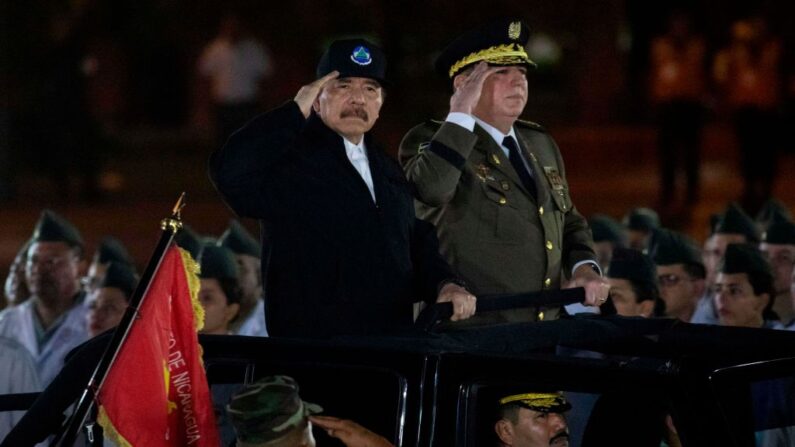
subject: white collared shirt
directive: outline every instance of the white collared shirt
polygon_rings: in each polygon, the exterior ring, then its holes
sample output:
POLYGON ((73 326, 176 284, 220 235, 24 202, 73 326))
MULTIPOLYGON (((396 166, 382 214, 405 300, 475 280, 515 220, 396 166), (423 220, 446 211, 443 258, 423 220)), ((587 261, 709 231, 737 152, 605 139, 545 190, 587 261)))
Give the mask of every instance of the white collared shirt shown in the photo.
POLYGON ((357 145, 352 143, 343 137, 344 144, 347 156, 353 166, 361 176, 368 188, 370 192, 374 202, 376 201, 373 182, 366 150, 364 146, 364 139, 357 145))
MULTIPOLYGON (((507 159, 510 157, 510 149, 503 145, 504 138, 511 137, 519 144, 513 125, 508 134, 504 134, 498 129, 473 115, 469 115, 461 112, 454 112, 449 114, 445 120, 459 125, 473 132, 476 123, 485 130, 502 150, 507 159)), ((524 165, 531 177, 535 176, 532 168, 529 164, 525 157, 521 157, 524 165)))

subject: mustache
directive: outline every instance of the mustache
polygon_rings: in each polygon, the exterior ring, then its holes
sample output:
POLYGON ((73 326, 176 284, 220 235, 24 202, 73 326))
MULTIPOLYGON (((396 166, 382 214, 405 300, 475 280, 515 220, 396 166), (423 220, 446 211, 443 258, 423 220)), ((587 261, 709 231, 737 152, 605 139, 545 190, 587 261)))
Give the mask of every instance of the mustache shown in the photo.
POLYGON ((359 108, 352 108, 350 109, 343 110, 341 114, 341 118, 354 117, 360 118, 365 121, 369 121, 369 116, 366 110, 359 108))
POLYGON ((565 429, 559 432, 554 436, 550 439, 549 443, 550 445, 554 444, 557 440, 564 438, 568 441, 569 439, 569 435, 568 431, 565 429))

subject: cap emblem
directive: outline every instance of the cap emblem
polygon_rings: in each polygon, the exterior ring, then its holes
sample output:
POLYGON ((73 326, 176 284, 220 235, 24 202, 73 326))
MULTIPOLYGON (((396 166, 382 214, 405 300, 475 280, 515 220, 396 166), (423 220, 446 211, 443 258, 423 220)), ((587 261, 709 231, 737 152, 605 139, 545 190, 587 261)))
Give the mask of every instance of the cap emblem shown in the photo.
POLYGON ((353 62, 359 65, 364 66, 369 65, 372 61, 372 59, 369 51, 366 47, 362 46, 357 46, 353 51, 350 57, 353 62))
POLYGON ((519 39, 521 32, 521 22, 517 21, 511 23, 510 24, 508 28, 508 36, 511 40, 515 40, 519 39))

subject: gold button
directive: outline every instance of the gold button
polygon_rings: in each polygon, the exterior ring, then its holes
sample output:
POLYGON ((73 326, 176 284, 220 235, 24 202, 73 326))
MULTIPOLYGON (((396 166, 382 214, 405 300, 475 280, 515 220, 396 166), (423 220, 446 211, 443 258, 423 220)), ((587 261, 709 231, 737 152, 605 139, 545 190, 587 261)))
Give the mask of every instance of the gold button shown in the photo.
POLYGON ((546 278, 544 282, 544 286, 547 288, 551 286, 551 280, 550 278, 546 278))
POLYGON ((507 202, 507 200, 503 197, 502 196, 499 200, 499 202, 501 205, 505 205, 507 202))
POLYGON ((500 165, 500 161, 496 154, 491 154, 492 156, 492 160, 495 165, 500 165))
POLYGON ((539 321, 543 321, 545 316, 543 311, 539 311, 537 315, 537 320, 539 321))
POLYGON ((544 209, 542 205, 540 208, 539 206, 539 214, 542 215, 544 214, 544 209))
POLYGON ((551 250, 553 249, 553 245, 551 241, 547 240, 549 241, 546 241, 546 246, 547 250, 551 250))

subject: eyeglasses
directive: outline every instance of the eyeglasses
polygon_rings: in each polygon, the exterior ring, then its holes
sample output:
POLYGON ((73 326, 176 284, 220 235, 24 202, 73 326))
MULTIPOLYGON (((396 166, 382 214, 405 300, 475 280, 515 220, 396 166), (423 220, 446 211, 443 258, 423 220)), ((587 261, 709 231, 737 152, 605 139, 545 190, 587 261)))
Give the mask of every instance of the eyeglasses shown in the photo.
POLYGON ((683 281, 692 281, 692 278, 682 277, 675 274, 668 274, 666 275, 659 275, 658 278, 659 285, 662 287, 671 287, 676 285, 683 281))

